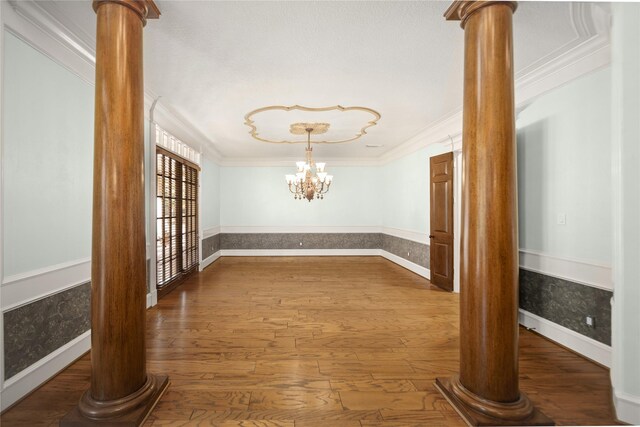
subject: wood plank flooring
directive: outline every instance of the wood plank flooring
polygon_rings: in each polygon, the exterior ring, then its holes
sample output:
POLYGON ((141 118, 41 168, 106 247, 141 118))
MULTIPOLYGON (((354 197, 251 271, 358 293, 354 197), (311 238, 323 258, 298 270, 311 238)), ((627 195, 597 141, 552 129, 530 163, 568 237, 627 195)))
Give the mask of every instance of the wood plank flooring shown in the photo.
MULTIPOLYGON (((380 257, 330 257, 266 258, 221 258, 203 272, 191 278, 148 311, 148 370, 170 375, 171 385, 146 424, 152 426, 202 425, 207 426, 363 427, 368 426, 463 426, 463 422, 433 386, 435 377, 452 374, 458 371, 458 295, 440 291, 424 279, 380 257)), ((561 425, 607 425, 616 424, 610 398, 608 371, 528 331, 521 329, 521 387, 544 412, 561 425)), ((54 425, 75 404, 89 384, 90 364, 88 354, 1 417, 2 425, 54 425)))

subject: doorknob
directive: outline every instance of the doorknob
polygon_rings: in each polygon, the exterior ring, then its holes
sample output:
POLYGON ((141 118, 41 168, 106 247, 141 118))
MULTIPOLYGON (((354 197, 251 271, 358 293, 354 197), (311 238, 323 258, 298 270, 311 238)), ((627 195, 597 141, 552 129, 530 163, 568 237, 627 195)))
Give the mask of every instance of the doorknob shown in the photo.
POLYGON ((429 235, 430 240, 431 239, 436 237, 433 235, 429 235))

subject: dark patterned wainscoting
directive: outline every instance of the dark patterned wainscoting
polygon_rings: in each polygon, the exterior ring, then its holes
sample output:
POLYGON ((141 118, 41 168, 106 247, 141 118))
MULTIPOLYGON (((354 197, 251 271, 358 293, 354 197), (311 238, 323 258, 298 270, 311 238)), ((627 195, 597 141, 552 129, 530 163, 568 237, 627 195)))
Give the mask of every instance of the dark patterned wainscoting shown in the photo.
POLYGON ((204 238, 202 242, 202 258, 203 260, 209 257, 220 250, 220 234, 217 234, 204 238))
POLYGON ((381 237, 380 233, 221 233, 221 249, 229 250, 240 249, 250 250, 267 249, 379 249, 381 237))
POLYGON ((402 238, 386 234, 381 234, 381 244, 380 249, 400 257, 427 269, 430 269, 430 246, 428 245, 402 238))
POLYGON ((382 233, 222 233, 203 239, 203 260, 219 250, 290 250, 297 249, 308 250, 312 249, 319 250, 328 249, 343 250, 364 249, 362 250, 381 249, 427 269, 429 268, 429 245, 382 233))
POLYGON ((80 285, 8 311, 3 313, 4 333, 4 355, 5 379, 8 379, 90 329, 90 302, 91 294, 90 281, 80 285))
POLYGON ((520 308, 605 344, 611 345, 611 300, 613 293, 609 291, 553 277, 531 271, 520 269, 520 308), (595 327, 591 328, 586 325, 585 318, 589 315, 595 317, 595 327))

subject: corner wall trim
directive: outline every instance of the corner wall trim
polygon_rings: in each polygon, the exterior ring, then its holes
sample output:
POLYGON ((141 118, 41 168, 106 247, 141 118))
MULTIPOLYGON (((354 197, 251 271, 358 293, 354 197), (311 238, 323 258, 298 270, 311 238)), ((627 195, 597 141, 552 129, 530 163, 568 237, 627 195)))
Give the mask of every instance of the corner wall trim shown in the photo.
POLYGON ((585 285, 611 291, 613 290, 612 271, 611 266, 590 261, 565 258, 531 250, 521 249, 519 251, 520 268, 527 270, 585 285))
POLYGON ((628 393, 618 391, 614 388, 612 393, 617 419, 633 425, 640 425, 640 396, 632 395, 628 393))
POLYGON ((1 392, 1 410, 3 411, 66 367, 89 350, 91 343, 91 330, 89 330, 79 336, 4 382, 3 388, 1 392))
POLYGON ((221 251, 219 250, 211 255, 200 263, 199 271, 202 271, 211 264, 218 259, 221 255, 221 251))
POLYGON ((519 309, 519 323, 528 328, 535 329, 536 332, 582 355, 607 367, 611 367, 611 347, 541 317, 522 309, 519 309))

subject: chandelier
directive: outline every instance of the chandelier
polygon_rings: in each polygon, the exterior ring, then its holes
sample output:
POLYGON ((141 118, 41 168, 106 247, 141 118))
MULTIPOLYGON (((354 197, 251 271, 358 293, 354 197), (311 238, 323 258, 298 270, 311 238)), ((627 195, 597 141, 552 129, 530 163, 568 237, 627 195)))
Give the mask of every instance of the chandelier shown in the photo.
POLYGON ((306 161, 302 161, 296 162, 297 171, 295 175, 288 174, 285 176, 290 192, 294 194, 294 199, 307 200, 310 202, 313 198, 320 199, 324 199, 324 194, 328 192, 333 178, 333 176, 326 173, 325 168, 326 163, 322 162, 315 163, 312 157, 312 151, 310 137, 311 133, 323 133, 327 131, 329 124, 323 123, 297 123, 291 125, 291 132, 295 134, 303 131, 307 133, 306 161))

